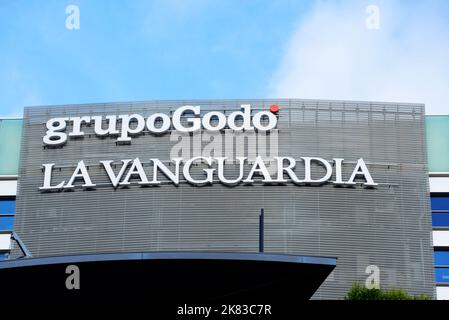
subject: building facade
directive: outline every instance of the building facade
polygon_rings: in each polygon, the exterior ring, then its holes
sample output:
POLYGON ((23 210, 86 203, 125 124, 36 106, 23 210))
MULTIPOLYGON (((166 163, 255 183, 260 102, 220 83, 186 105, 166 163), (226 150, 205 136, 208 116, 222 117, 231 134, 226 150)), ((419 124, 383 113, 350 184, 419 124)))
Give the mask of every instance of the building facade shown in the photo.
POLYGON ((434 253, 436 291, 437 299, 449 299, 449 116, 445 115, 443 116, 426 116, 426 132, 428 153, 429 165, 429 177, 431 201, 433 233, 434 253))
MULTIPOLYGON (((449 225, 448 169, 448 117, 425 116, 423 105, 336 101, 282 100, 231 100, 157 101, 25 108, 23 120, 1 120, 1 153, 7 155, 2 175, 1 249, 4 255, 10 252, 9 235, 14 228, 35 257, 106 252, 168 251, 256 252, 258 248, 258 213, 262 207, 265 211, 265 252, 338 257, 337 267, 315 295, 315 299, 342 298, 353 282, 379 282, 382 288, 400 287, 413 294, 434 295, 436 281, 438 298, 445 298, 449 267, 449 239, 444 228, 449 225), (191 132, 174 129, 195 127, 195 119, 199 119, 199 129, 191 132), (182 106, 200 106, 199 110, 187 108, 179 114, 182 106), (15 180, 20 182, 15 200, 15 180), (17 158, 20 143, 20 166, 17 158)), ((11 258, 19 254, 13 248, 11 258)))
POLYGON ((22 119, 10 118, 1 118, 0 121, 0 204, 0 260, 5 259, 9 252, 10 248, 10 235, 14 228, 14 218, 16 210, 16 203, 17 183, 19 160, 22 125, 22 119))

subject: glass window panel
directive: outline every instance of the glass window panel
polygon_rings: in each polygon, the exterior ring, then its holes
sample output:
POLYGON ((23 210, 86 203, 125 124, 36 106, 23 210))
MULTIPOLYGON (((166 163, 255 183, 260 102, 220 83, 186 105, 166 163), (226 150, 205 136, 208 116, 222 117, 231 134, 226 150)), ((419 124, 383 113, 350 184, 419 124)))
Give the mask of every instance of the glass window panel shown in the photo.
POLYGON ((0 199, 0 215, 5 214, 14 214, 15 212, 15 200, 13 199, 0 199))
POLYGON ((435 268, 435 278, 437 283, 449 283, 449 268, 435 268))
POLYGON ((448 227, 449 229, 449 213, 433 213, 432 216, 432 226, 435 227, 448 227))
POLYGON ((428 163, 430 172, 449 172, 449 116, 445 115, 432 116, 426 116, 425 119, 426 135, 428 154, 428 163))
POLYGON ((449 197, 431 197, 431 208, 433 211, 436 210, 445 210, 449 211, 449 197))
POLYGON ((435 251, 434 254, 434 260, 435 266, 449 266, 449 251, 435 251))
POLYGON ((0 216, 0 231, 12 231, 14 226, 14 216, 0 216))
POLYGON ((22 123, 23 123, 22 119, 0 119, 0 175, 17 175, 18 171, 20 148, 21 141, 22 123))

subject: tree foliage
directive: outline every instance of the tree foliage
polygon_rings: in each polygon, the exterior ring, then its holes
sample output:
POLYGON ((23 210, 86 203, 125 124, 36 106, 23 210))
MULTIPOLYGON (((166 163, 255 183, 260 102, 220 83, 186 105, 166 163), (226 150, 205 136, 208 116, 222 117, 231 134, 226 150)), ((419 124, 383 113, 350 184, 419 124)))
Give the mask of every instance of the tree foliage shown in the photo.
POLYGON ((362 285, 358 283, 354 283, 349 291, 345 296, 345 300, 431 300, 432 298, 426 295, 410 295, 402 289, 392 289, 384 291, 380 289, 369 289, 362 285))

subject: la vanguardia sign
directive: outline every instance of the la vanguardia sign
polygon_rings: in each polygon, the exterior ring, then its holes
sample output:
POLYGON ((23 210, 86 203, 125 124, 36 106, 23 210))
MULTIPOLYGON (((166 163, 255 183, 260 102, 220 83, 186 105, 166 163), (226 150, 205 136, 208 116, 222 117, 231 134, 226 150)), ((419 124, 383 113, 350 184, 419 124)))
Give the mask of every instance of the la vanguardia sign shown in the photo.
MULTIPOLYGON (((288 155, 265 157, 257 155, 253 158, 238 156, 234 158, 198 155, 190 158, 174 157, 167 161, 156 158, 144 159, 137 158, 121 159, 104 159, 95 164, 79 160, 72 174, 62 181, 52 181, 52 175, 56 163, 43 163, 43 183, 38 189, 42 191, 69 190, 78 187, 86 189, 94 189, 98 186, 89 173, 88 167, 92 165, 100 165, 112 188, 127 187, 133 184, 144 186, 154 186, 166 182, 176 185, 186 182, 196 186, 203 186, 219 183, 229 186, 258 183, 274 185, 283 185, 288 183, 300 186, 305 184, 314 186, 330 183, 340 186, 352 186, 358 184, 372 188, 377 186, 363 158, 353 159, 349 162, 353 167, 351 175, 344 178, 342 167, 349 164, 342 158, 333 158, 328 160, 315 156, 305 156, 295 159, 288 155), (225 175, 225 167, 231 164, 239 168, 233 176, 225 175), (192 173, 192 168, 200 165, 200 176, 192 173), (312 169, 317 167, 321 167, 319 177, 312 169), (298 170, 300 160, 302 169, 298 170)), ((226 115, 218 110, 201 113, 201 106, 181 106, 170 115, 163 113, 154 113, 147 116, 139 114, 126 114, 101 116, 91 115, 72 117, 61 117, 49 119, 46 124, 47 130, 42 139, 44 145, 50 148, 63 146, 69 143, 77 143, 75 138, 85 136, 84 127, 93 125, 95 136, 102 137, 113 136, 118 144, 129 144, 134 137, 146 132, 159 137, 173 130, 185 134, 203 131, 217 133, 227 129, 234 133, 245 132, 259 132, 266 133, 277 129, 279 107, 272 105, 269 110, 253 112, 250 105, 241 105, 241 109, 226 115), (68 123, 72 124, 71 131, 67 133, 68 123)), ((64 148, 60 148, 60 152, 64 152, 64 148)))

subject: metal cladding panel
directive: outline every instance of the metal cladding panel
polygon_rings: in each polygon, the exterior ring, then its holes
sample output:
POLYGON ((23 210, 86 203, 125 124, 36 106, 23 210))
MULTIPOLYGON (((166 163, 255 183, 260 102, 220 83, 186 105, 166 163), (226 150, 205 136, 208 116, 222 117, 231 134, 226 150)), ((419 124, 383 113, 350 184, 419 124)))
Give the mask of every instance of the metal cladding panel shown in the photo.
MULTIPOLYGON (((337 267, 313 298, 342 298, 354 282, 364 283, 369 274, 365 273, 367 266, 374 265, 380 269, 380 283, 382 288, 400 287, 413 294, 434 294, 434 283, 428 177, 424 128, 424 106, 416 104, 371 103, 367 102, 282 99, 278 100, 219 100, 165 101, 36 107, 25 109, 17 201, 16 230, 35 257, 74 254, 147 251, 203 251, 256 252, 258 248, 258 216, 260 208, 265 208, 265 252, 338 257, 337 267), (241 104, 251 104, 253 111, 266 110, 273 102, 280 107, 278 125, 278 155, 300 159, 303 155, 327 159, 344 158, 343 177, 348 180, 357 159, 362 157, 366 162, 373 178, 379 185, 375 188, 366 188, 359 184, 354 187, 337 187, 330 183, 317 186, 245 184, 229 187, 219 183, 198 187, 183 182, 178 186, 169 183, 154 187, 132 186, 114 189, 107 182, 107 175, 98 161, 140 158, 146 167, 150 158, 170 160, 170 151, 176 142, 170 141, 170 133, 160 136, 146 133, 133 137, 131 145, 116 145, 116 137, 99 138, 93 132, 93 127, 84 127, 85 137, 70 140, 60 148, 45 148, 42 141, 46 131, 45 124, 49 118, 94 115, 114 115, 138 113, 147 116, 156 112, 170 113, 181 105, 201 105, 202 111, 215 110, 228 114, 239 109, 241 104), (79 160, 85 161, 92 179, 99 186, 94 189, 42 193, 38 189, 43 183, 42 163, 54 163, 53 184, 69 179, 79 160)), ((232 174, 237 168, 230 164, 224 173, 232 174)))

